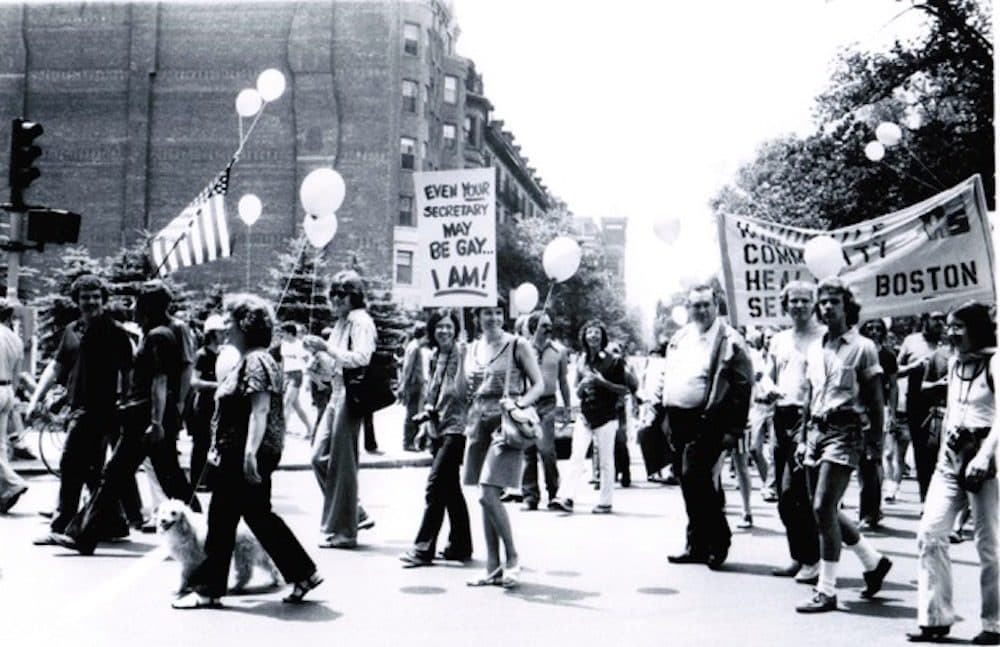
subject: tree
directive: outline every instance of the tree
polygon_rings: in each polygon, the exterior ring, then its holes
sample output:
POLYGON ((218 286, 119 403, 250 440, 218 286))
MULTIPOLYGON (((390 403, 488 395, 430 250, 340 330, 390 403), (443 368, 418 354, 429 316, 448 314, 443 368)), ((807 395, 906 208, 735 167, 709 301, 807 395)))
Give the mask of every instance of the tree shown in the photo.
POLYGON ((276 253, 274 262, 269 270, 271 282, 263 287, 264 293, 273 301, 279 321, 294 321, 305 325, 310 333, 317 334, 334 322, 326 287, 332 273, 322 250, 316 251, 308 243, 303 233, 294 238, 290 238, 286 251, 276 253))
POLYGON ((989 207, 994 209, 995 173, 993 111, 993 48, 983 34, 990 31, 989 5, 969 0, 927 0, 910 2, 911 8, 928 14, 928 33, 912 43, 897 42, 887 53, 847 50, 840 54, 828 86, 816 100, 814 112, 817 130, 805 138, 786 136, 763 144, 754 160, 739 170, 733 182, 718 193, 711 203, 715 213, 733 213, 812 228, 836 228, 872 218, 914 204, 977 173, 982 176, 989 207), (874 138, 874 128, 883 120, 906 125, 902 145, 889 149, 884 160, 874 164, 864 156, 864 145, 874 138))
POLYGON ((554 335, 575 346, 579 328, 590 319, 600 319, 605 323, 612 338, 632 347, 643 346, 639 316, 625 308, 624 295, 612 289, 612 277, 607 267, 603 252, 598 246, 585 246, 579 270, 571 279, 559 284, 552 284, 545 274, 541 259, 546 245, 558 235, 572 235, 572 215, 564 208, 556 208, 543 217, 514 219, 497 225, 498 242, 497 248, 499 292, 505 295, 524 282, 534 283, 541 294, 540 299, 544 301, 547 289, 553 290, 549 311, 553 321, 554 335))

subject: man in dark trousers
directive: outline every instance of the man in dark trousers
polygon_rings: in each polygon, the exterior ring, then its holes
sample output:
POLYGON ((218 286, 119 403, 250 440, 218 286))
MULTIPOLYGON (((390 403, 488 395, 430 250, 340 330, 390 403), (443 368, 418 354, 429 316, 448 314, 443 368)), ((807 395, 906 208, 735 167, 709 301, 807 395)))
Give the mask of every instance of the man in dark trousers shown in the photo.
POLYGON ((668 558, 671 563, 703 563, 714 569, 719 569, 727 557, 731 541, 731 532, 725 517, 723 492, 715 468, 723 451, 734 446, 737 440, 742 437, 748 416, 754 374, 750 357, 739 333, 719 318, 719 297, 710 285, 697 285, 688 290, 687 305, 690 321, 673 336, 666 352, 664 372, 654 399, 666 407, 688 520, 686 551, 668 558))
POLYGON ((907 377, 906 396, 906 415, 912 443, 921 501, 925 498, 938 456, 939 440, 929 434, 929 428, 926 424, 931 405, 928 395, 920 390, 927 365, 936 350, 941 344, 945 320, 942 312, 921 315, 921 329, 905 337, 901 345, 897 359, 899 375, 907 377))
MULTIPOLYGON (((26 414, 29 418, 50 388, 57 382, 66 385, 70 413, 65 444, 60 462, 59 504, 50 524, 50 532, 34 541, 36 545, 55 545, 52 533, 62 533, 77 513, 82 489, 86 483, 93 493, 97 488, 107 443, 117 437, 119 386, 128 384, 133 358, 130 339, 124 328, 111 317, 106 308, 109 292, 103 280, 94 275, 86 274, 76 279, 71 286, 71 295, 80 312, 80 318, 66 327, 53 361, 46 367, 29 401, 26 414)), ((128 528, 119 514, 116 519, 110 519, 106 535, 117 537, 128 535, 128 528)), ((133 491, 134 484, 127 486, 133 491)))
POLYGON ((76 515, 63 534, 53 534, 56 543, 86 555, 92 554, 100 538, 98 530, 103 518, 113 511, 121 490, 147 456, 151 459, 157 477, 168 498, 174 498, 197 505, 191 486, 179 464, 176 450, 178 401, 181 391, 183 343, 172 329, 168 310, 172 298, 169 290, 160 281, 149 281, 141 287, 136 300, 136 317, 145 334, 136 355, 135 365, 122 414, 122 437, 105 469, 103 482, 84 510, 76 515))

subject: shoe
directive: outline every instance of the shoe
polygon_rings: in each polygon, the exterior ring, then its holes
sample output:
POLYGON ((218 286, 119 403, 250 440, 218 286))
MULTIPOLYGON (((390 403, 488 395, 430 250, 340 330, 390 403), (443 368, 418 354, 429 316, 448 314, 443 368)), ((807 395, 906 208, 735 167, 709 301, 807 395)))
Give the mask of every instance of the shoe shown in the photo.
POLYGON ((592 514, 612 514, 612 505, 596 505, 592 510, 592 514))
POLYGON ((206 597, 196 592, 191 592, 173 601, 170 607, 180 610, 207 609, 218 609, 222 607, 221 601, 217 598, 206 597))
POLYGON ((678 486, 680 483, 678 479, 672 474, 669 474, 662 482, 669 486, 678 486))
POLYGON ((920 626, 918 632, 907 632, 906 636, 909 642, 942 642, 945 637, 950 633, 950 626, 920 626))
POLYGON ((763 501, 769 503, 778 502, 778 497, 773 489, 768 488, 768 489, 763 490, 761 494, 763 501))
POLYGON ((143 524, 140 529, 143 534, 156 534, 157 530, 156 524, 152 521, 143 524))
POLYGON ((27 448, 18 446, 13 448, 12 456, 13 460, 38 460, 37 456, 27 448))
POLYGON ((17 502, 22 495, 28 490, 28 486, 24 486, 5 499, 0 499, 0 514, 6 514, 17 502))
POLYGON ((51 519, 55 516, 55 512, 51 510, 39 510, 38 515, 42 517, 47 519, 51 519))
POLYGON ((422 556, 414 550, 410 550, 398 557, 404 563, 404 567, 411 567, 428 566, 433 565, 433 561, 431 558, 422 556))
POLYGON ((831 596, 819 591, 815 591, 813 597, 804 603, 796 606, 796 611, 800 613, 817 613, 833 611, 837 611, 837 599, 836 595, 831 596))
POLYGON ((572 514, 574 505, 572 499, 564 499, 556 498, 551 501, 549 505, 550 509, 558 510, 572 514))
POLYGON ((723 564, 727 558, 728 554, 728 549, 727 551, 710 554, 706 562, 709 569, 714 570, 721 570, 723 564))
POLYGON ((971 643, 977 645, 1000 645, 1000 633, 993 631, 987 631, 985 630, 972 638, 971 643))
POLYGON ((631 485, 631 478, 630 473, 626 473, 628 472, 622 474, 621 478, 620 483, 623 488, 629 488, 631 485))
POLYGON ((358 545, 356 540, 328 537, 322 541, 317 545, 321 548, 352 549, 357 547, 358 545))
POLYGON ((668 556, 668 562, 674 564, 706 564, 708 560, 708 556, 702 556, 694 554, 688 551, 677 555, 668 556))
POLYGON ((508 567, 503 570, 503 575, 500 582, 500 586, 506 589, 517 587, 520 583, 521 569, 519 565, 512 567, 508 567))
POLYGON ((517 494, 506 492, 500 497, 500 501, 504 503, 517 502, 523 501, 523 497, 521 494, 517 494))
POLYGON ((385 452, 377 448, 369 449, 366 448, 365 452, 371 455, 383 455, 386 453, 385 452))
POLYGON ((471 561, 472 557, 471 553, 457 554, 446 549, 438 552, 438 557, 443 560, 449 561, 466 562, 471 561))
POLYGON ((524 504, 520 509, 523 511, 536 511, 538 508, 538 502, 533 500, 527 500, 524 504))
POLYGON ((753 519, 751 514, 745 514, 742 521, 738 523, 736 527, 739 529, 749 529, 753 527, 753 519))
POLYGON ((375 521, 371 516, 367 516, 358 522, 358 530, 365 530, 373 528, 375 525, 375 521))
POLYGON ((46 534, 36 538, 32 542, 32 544, 38 546, 55 546, 59 545, 53 536, 55 533, 50 532, 46 534))
POLYGON ((863 519, 858 522, 857 527, 858 531, 863 532, 877 532, 881 526, 880 522, 870 519, 863 519))
POLYGON ((502 566, 501 566, 490 572, 485 577, 466 581, 467 585, 471 587, 496 586, 502 586, 504 570, 502 566))
POLYGON ((324 582, 324 578, 317 572, 315 572, 304 580, 294 584, 292 592, 283 598, 281 602, 295 604, 302 603, 305 595, 310 591, 317 587, 324 582))
POLYGON ((867 587, 861 593, 861 597, 868 599, 872 598, 878 593, 882 586, 884 579, 892 566, 892 561, 885 557, 881 557, 875 569, 863 573, 863 577, 867 587))
POLYGON ((819 566, 818 562, 811 565, 803 565, 794 578, 797 583, 811 585, 815 585, 818 583, 819 575, 819 566))
POLYGON ((771 574, 776 577, 794 577, 798 573, 802 566, 797 562, 793 562, 786 567, 782 568, 772 569, 771 574))
POLYGON ((954 531, 949 534, 949 542, 952 544, 958 544, 963 543, 964 539, 963 535, 959 532, 954 531))
POLYGON ((421 451, 417 446, 410 444, 404 444, 403 447, 403 451, 408 452, 417 452, 421 451))
POLYGON ((56 544, 65 548, 77 551, 82 555, 88 556, 93 554, 95 546, 91 545, 82 545, 73 537, 66 534, 56 533, 51 533, 51 538, 56 544))

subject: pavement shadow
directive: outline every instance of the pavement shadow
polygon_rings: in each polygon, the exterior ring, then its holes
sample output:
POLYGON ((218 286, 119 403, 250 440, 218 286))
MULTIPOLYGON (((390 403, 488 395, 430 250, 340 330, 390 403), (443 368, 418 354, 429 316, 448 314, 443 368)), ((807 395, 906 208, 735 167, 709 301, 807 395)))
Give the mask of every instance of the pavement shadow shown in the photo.
POLYGON ((863 531, 865 536, 877 537, 882 536, 916 540, 917 535, 913 530, 907 530, 889 527, 881 524, 878 528, 870 529, 863 531))
POLYGON ((915 620, 917 616, 917 611, 915 607, 890 603, 899 603, 901 600, 890 598, 875 598, 870 600, 853 600, 840 602, 840 608, 847 613, 872 617, 900 619, 906 618, 915 620))
POLYGON ((639 593, 650 595, 674 595, 679 593, 678 590, 666 587, 643 587, 636 590, 639 593))
POLYGON ((327 622, 339 619, 343 614, 328 608, 322 600, 311 601, 307 599, 306 601, 298 604, 289 604, 274 600, 242 601, 236 605, 228 604, 222 607, 220 611, 262 616, 284 621, 295 622, 327 622))
POLYGON ((773 577, 772 572, 776 566, 769 564, 758 564, 735 562, 724 562, 721 567, 715 572, 720 572, 724 573, 728 572, 773 577))
MULTIPOLYGON (((882 585, 881 591, 915 591, 916 587, 909 583, 904 583, 885 580, 882 585)), ((859 578, 838 578, 838 584, 840 588, 849 589, 863 589, 866 585, 863 579, 859 578)))
POLYGON ((772 536, 776 535, 783 536, 786 534, 785 532, 759 526, 753 526, 747 529, 737 529, 734 534, 741 534, 745 535, 748 534, 752 536, 772 536))
MULTIPOLYGON (((880 552, 886 555, 917 560, 920 557, 915 553, 910 553, 885 549, 880 549, 880 552)), ((981 566, 981 564, 977 561, 958 559, 952 557, 950 561, 953 564, 975 567, 981 566)))
POLYGON ((442 594, 447 592, 447 589, 441 587, 431 586, 406 586, 399 589, 402 593, 417 595, 429 595, 442 594))
POLYGON ((597 608, 581 603, 586 599, 600 596, 600 592, 591 592, 531 582, 522 582, 519 586, 505 590, 505 595, 521 599, 527 602, 550 605, 593 610, 597 608))
POLYGON ((561 577, 579 577, 582 575, 580 572, 568 570, 553 570, 551 571, 546 571, 545 574, 550 576, 561 577))

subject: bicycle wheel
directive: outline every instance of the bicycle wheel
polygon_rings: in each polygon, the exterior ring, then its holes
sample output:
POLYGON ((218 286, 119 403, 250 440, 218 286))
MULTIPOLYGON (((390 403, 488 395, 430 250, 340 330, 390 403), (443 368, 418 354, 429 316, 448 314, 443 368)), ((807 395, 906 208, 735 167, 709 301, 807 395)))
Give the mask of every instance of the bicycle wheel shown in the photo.
POLYGON ((45 416, 33 425, 37 431, 39 456, 48 472, 56 476, 60 476, 60 463, 66 438, 66 429, 62 421, 52 416, 45 416))

